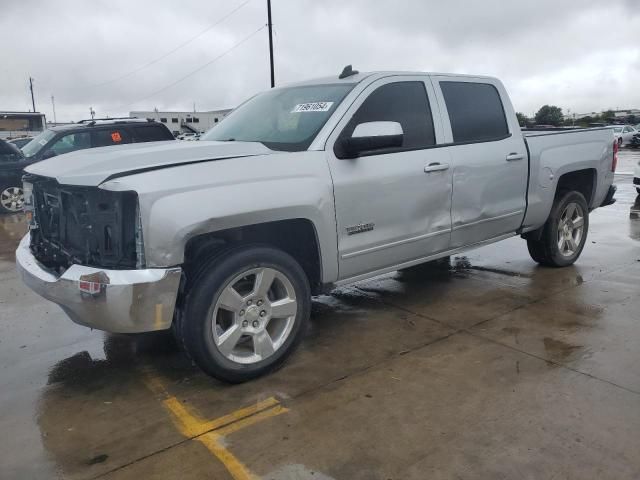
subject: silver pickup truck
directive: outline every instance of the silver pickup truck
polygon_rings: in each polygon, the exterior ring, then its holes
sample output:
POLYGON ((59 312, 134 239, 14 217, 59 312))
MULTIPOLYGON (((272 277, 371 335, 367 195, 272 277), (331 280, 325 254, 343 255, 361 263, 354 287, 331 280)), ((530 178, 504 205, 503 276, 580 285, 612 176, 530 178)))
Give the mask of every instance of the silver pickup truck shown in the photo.
POLYGON ((524 238, 534 262, 558 268, 575 263, 585 244, 591 210, 613 202, 617 150, 611 129, 522 133, 507 93, 499 80, 490 77, 399 72, 359 73, 347 69, 340 75, 269 90, 248 100, 196 142, 161 142, 80 151, 29 166, 23 182, 30 230, 16 252, 18 268, 26 285, 61 307, 75 323, 112 332, 145 332, 172 328, 196 364, 212 376, 231 382, 245 381, 277 368, 299 343, 309 316, 311 297, 342 284, 409 267, 518 235, 524 238))

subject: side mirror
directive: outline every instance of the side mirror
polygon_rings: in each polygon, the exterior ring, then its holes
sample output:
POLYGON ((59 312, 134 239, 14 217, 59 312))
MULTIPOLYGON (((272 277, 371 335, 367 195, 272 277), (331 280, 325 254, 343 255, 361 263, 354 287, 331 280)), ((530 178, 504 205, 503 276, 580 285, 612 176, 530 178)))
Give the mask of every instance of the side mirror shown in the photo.
POLYGON ((355 158, 364 153, 373 152, 380 150, 402 147, 403 141, 403 130, 400 123, 391 121, 377 121, 358 124, 354 130, 351 137, 340 140, 340 153, 339 158, 355 158))

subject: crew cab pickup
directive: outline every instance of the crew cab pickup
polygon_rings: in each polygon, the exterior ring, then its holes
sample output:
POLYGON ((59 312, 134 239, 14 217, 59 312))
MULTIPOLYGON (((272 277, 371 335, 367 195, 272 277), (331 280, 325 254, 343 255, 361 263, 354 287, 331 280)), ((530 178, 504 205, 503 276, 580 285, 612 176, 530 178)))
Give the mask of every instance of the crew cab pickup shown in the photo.
POLYGON ((232 383, 248 380, 277 368, 300 341, 309 316, 311 296, 346 283, 413 266, 517 235, 524 237, 533 260, 545 266, 560 267, 575 263, 586 243, 590 211, 613 202, 617 147, 611 128, 522 133, 503 83, 491 77, 417 73, 357 73, 348 68, 340 75, 269 90, 245 102, 196 142, 141 144, 80 151, 27 167, 24 186, 30 231, 17 249, 17 264, 26 285, 57 304, 77 323, 112 332, 144 332, 172 328, 193 360, 208 374, 232 383))

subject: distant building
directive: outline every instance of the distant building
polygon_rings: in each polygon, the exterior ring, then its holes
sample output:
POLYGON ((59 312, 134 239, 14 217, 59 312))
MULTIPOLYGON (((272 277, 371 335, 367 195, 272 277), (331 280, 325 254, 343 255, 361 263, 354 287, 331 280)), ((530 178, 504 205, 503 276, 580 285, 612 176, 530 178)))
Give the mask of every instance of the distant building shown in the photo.
POLYGON ((183 133, 201 133, 206 131, 214 126, 232 110, 230 109, 201 112, 192 112, 146 111, 134 111, 130 112, 130 116, 140 118, 149 118, 164 124, 176 135, 183 133))
POLYGON ((46 125, 46 119, 44 114, 36 112, 26 112, 0 111, 0 138, 16 138, 26 136, 33 136, 37 135, 43 131, 46 125))
MULTIPOLYGON (((594 117, 597 115, 603 115, 604 111, 600 112, 578 113, 569 112, 565 113, 564 116, 565 120, 572 120, 570 119, 580 120, 586 117, 594 117)), ((633 115, 634 116, 640 116, 640 109, 629 109, 627 110, 622 110, 614 111, 614 117, 618 119, 623 119, 633 115)))

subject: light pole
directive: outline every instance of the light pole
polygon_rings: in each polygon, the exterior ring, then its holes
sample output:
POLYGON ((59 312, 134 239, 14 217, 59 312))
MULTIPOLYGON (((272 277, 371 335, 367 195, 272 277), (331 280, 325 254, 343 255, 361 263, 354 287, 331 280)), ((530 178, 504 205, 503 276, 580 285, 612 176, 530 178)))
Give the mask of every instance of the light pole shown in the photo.
POLYGON ((57 125, 56 113, 55 108, 55 102, 54 97, 52 94, 51 99, 53 112, 54 122, 54 126, 57 125))
POLYGON ((272 89, 275 85, 274 65, 273 50, 272 25, 271 4, 271 0, 267 0, 268 27, 269 44, 270 66, 270 72, 271 87, 272 89))
POLYGON ((33 78, 31 77, 29 77, 30 90, 31 94, 32 104, 34 114, 36 112, 34 96, 33 83, 33 78))

